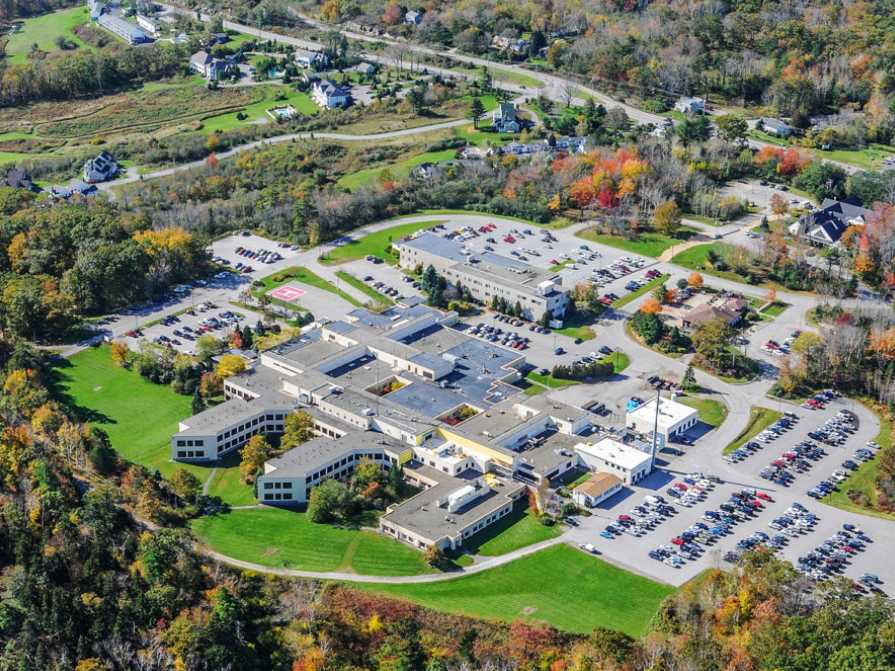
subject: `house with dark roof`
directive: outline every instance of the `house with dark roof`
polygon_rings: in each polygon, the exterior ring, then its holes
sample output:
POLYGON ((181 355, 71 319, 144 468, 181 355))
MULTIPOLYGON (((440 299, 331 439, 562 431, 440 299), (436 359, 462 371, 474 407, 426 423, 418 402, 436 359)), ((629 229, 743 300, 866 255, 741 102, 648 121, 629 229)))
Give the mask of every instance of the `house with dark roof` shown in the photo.
POLYGON ((828 246, 837 244, 845 230, 852 226, 864 227, 872 211, 862 206, 861 202, 853 198, 840 201, 825 199, 818 210, 805 215, 790 227, 790 232, 804 241, 814 246, 828 246))
POLYGON ((517 114, 517 109, 514 103, 510 102, 502 102, 492 114, 492 129, 501 133, 518 133, 521 129, 521 123, 517 114))
POLYGON ((113 157, 107 152, 103 151, 96 157, 85 162, 83 169, 83 178, 86 183, 91 184, 110 180, 118 174, 119 168, 113 157))
POLYGON ((793 134, 794 128, 780 119, 774 118, 761 117, 759 120, 760 129, 767 133, 778 137, 785 138, 793 134))
POLYGON ((7 170, 3 183, 10 188, 25 189, 34 192, 40 191, 40 188, 34 184, 29 174, 25 170, 16 168, 7 170))
POLYGON ((338 85, 327 79, 321 79, 313 82, 311 89, 311 95, 313 99, 321 108, 328 109, 343 108, 349 106, 351 99, 351 88, 338 85))

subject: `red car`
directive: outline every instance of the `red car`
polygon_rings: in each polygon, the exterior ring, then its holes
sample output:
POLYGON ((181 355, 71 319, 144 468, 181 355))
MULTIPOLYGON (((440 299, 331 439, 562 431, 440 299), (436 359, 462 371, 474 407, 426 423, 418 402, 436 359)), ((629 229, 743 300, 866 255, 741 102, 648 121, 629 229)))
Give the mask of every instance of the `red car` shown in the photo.
POLYGON ((683 545, 684 541, 682 537, 676 537, 671 540, 671 543, 678 546, 683 545))
POLYGON ((773 502, 773 498, 766 493, 764 492, 757 492, 756 495, 758 498, 764 501, 773 502))
POLYGON ((515 238, 511 235, 508 235, 504 236, 503 241, 509 243, 515 243, 515 238))
POLYGON ((629 522, 634 521, 632 517, 626 514, 620 514, 617 519, 622 522, 629 522))
POLYGON ((688 490, 688 486, 686 484, 678 482, 673 485, 675 488, 681 491, 686 491, 688 490))

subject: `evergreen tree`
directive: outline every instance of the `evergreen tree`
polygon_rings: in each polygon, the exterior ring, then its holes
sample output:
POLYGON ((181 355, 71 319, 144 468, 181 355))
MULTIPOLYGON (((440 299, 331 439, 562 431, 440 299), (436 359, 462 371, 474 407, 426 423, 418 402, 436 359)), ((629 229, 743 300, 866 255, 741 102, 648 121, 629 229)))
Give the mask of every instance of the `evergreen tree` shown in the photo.
POLYGON ((201 395, 200 392, 199 386, 197 385, 194 392, 192 400, 192 411, 193 415, 201 413, 205 408, 205 404, 201 395))
POLYGON ((485 113, 484 105, 479 97, 474 97, 471 102, 470 107, 470 116, 473 121, 474 127, 476 130, 478 127, 478 122, 485 113))

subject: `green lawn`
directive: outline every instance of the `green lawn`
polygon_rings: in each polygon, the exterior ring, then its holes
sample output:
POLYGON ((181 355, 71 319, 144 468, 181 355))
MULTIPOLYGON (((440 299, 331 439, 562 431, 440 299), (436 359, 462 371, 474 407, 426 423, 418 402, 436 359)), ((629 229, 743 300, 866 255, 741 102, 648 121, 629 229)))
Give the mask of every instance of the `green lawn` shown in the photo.
POLYGON ((347 272, 339 270, 335 273, 340 279, 353 287, 369 296, 374 302, 386 305, 393 305, 394 301, 389 297, 377 291, 358 278, 347 272))
POLYGON ((337 264, 364 258, 369 255, 373 255, 391 264, 396 264, 398 260, 397 255, 387 250, 391 243, 418 231, 432 227, 443 222, 439 220, 430 220, 401 224, 374 232, 329 251, 320 257, 321 262, 327 264, 337 264))
POLYGON ((772 319, 777 317, 785 311, 790 305, 787 303, 780 301, 774 301, 760 311, 761 315, 772 319))
POLYGON ((524 509, 518 509, 511 514, 463 542, 465 547, 470 554, 479 554, 485 556, 496 556, 508 553, 520 548, 557 537, 562 534, 562 528, 558 525, 549 527, 542 524, 528 511, 524 509))
POLYGON ((651 232, 645 232, 638 235, 636 239, 632 240, 624 237, 600 233, 593 229, 586 229, 576 234, 578 237, 623 250, 632 253, 655 258, 660 256, 664 251, 673 246, 681 243, 698 232, 693 229, 682 225, 677 239, 663 234, 651 232))
MULTIPOLYGON (((864 493, 872 506, 877 506, 877 496, 876 479, 878 472, 879 455, 877 457, 860 465, 858 469, 851 474, 848 479, 839 485, 838 490, 831 493, 828 497, 824 498, 823 502, 847 511, 870 515, 887 519, 895 519, 895 514, 887 513, 860 506, 852 502, 846 494, 850 489, 864 493)), ((877 416, 880 422, 880 431, 874 440, 880 445, 882 450, 890 447, 892 443, 892 422, 888 417, 877 412, 877 416)))
POLYGON ((556 378, 550 373, 543 375, 534 371, 530 371, 526 376, 526 379, 532 382, 551 389, 558 389, 578 384, 580 383, 575 380, 568 380, 556 378))
POLYGON ((638 289, 623 296, 612 303, 612 307, 616 309, 620 308, 634 301, 645 294, 652 291, 656 287, 666 282, 669 278, 669 274, 663 274, 647 283, 638 289))
POLYGON ((532 88, 544 88, 544 82, 535 76, 524 73, 508 70, 502 68, 489 66, 488 69, 494 80, 503 81, 521 86, 532 88))
POLYGON ((243 121, 237 118, 238 110, 225 113, 207 118, 202 121, 202 131, 207 134, 232 130, 239 127, 253 124, 263 120, 273 123, 266 110, 276 107, 292 105, 300 115, 309 116, 317 114, 319 109, 307 93, 299 92, 286 85, 277 85, 271 84, 263 87, 264 95, 262 99, 243 108, 242 112, 247 116, 243 121))
POLYGON ((613 373, 618 374, 625 370, 630 364, 630 357, 625 353, 617 349, 613 353, 605 356, 600 359, 600 363, 611 363, 613 366, 613 373))
POLYGON ((260 507, 232 511, 226 514, 202 517, 193 521, 192 528, 198 539, 208 547, 227 556, 272 567, 284 567, 313 571, 344 571, 372 575, 414 575, 431 572, 421 553, 408 546, 375 533, 311 522, 305 513, 276 508, 260 507))
POLYGON ((249 505, 257 503, 253 486, 242 483, 240 479, 239 468, 240 455, 238 451, 226 455, 219 466, 214 470, 208 489, 209 496, 218 496, 225 502, 233 506, 244 505, 249 505))
POLYGON ((713 226, 720 226, 730 222, 721 222, 718 218, 692 213, 685 213, 682 218, 713 226))
POLYGON ((568 545, 560 544, 494 569, 438 583, 422 584, 359 584, 354 587, 410 600, 428 608, 477 617, 508 621, 516 620, 545 621, 561 629, 587 635, 597 626, 618 630, 635 637, 643 636, 663 599, 674 592, 673 588, 625 571, 568 545))
POLYGON ((819 157, 850 164, 865 170, 877 171, 881 169, 884 159, 895 155, 895 147, 879 144, 873 144, 862 149, 836 149, 828 151, 819 150, 814 153, 819 157))
POLYGON ((693 246, 675 255, 672 259, 672 263, 707 274, 737 282, 744 283, 744 278, 732 270, 720 271, 713 268, 708 262, 708 253, 713 250, 722 259, 734 246, 727 243, 714 242, 693 246))
POLYGON ((82 351, 64 361, 54 369, 53 387, 79 420, 88 422, 107 431, 114 449, 124 458, 168 476, 178 467, 185 467, 204 480, 210 471, 208 467, 180 464, 170 461, 170 438, 178 429, 178 421, 191 416, 191 397, 175 394, 169 386, 151 383, 133 372, 113 364, 108 345, 82 351))
POLYGON ((73 29, 89 21, 89 13, 85 5, 69 8, 25 20, 22 29, 17 32, 11 33, 5 51, 8 63, 25 63, 33 44, 37 44, 40 50, 47 52, 59 51, 55 41, 59 36, 76 44, 80 47, 84 46, 83 42, 74 34, 73 29))
POLYGON ((783 416, 781 412, 758 406, 753 406, 750 411, 750 416, 747 425, 737 438, 724 448, 723 453, 728 454, 740 447, 783 416))
POLYGON ((266 293, 272 289, 294 281, 334 294, 354 306, 361 307, 361 303, 352 296, 338 288, 330 281, 321 277, 304 267, 293 266, 263 278, 259 281, 264 285, 257 293, 266 293))
POLYGON ((713 427, 718 427, 723 423, 727 415, 727 407, 722 402, 709 398, 699 397, 683 396, 676 399, 679 402, 697 410, 699 414, 700 421, 713 427))
POLYGON ((452 160, 456 155, 456 149, 449 149, 445 150, 425 152, 411 158, 381 166, 369 168, 342 176, 338 181, 338 185, 351 190, 368 185, 378 180, 384 171, 388 170, 395 179, 403 178, 409 175, 414 168, 424 163, 437 163, 452 160))

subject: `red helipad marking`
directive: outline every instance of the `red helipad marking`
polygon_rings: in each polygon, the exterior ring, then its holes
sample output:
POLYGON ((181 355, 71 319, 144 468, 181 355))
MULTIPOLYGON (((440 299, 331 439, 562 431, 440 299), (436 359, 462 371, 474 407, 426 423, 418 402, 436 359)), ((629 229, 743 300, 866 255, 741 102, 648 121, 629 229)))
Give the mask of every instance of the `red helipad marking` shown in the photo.
POLYGON ((305 294, 304 290, 291 285, 284 285, 268 292, 268 295, 277 299, 288 302, 293 302, 297 300, 305 294))

